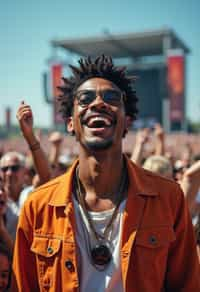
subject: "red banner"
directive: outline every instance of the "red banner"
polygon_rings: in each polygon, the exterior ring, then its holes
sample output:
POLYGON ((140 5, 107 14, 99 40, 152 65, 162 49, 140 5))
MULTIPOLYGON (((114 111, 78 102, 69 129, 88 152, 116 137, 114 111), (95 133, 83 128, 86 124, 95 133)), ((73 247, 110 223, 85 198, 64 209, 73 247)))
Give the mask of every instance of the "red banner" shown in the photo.
POLYGON ((60 64, 53 64, 51 68, 52 80, 52 86, 53 104, 53 112, 54 122, 55 124, 63 122, 61 115, 59 114, 58 107, 57 97, 59 96, 60 92, 57 87, 61 85, 62 69, 62 65, 60 64))
POLYGON ((173 121, 179 122, 183 121, 184 117, 184 105, 185 83, 185 66, 184 57, 182 54, 176 55, 178 54, 174 55, 169 55, 168 57, 167 64, 168 74, 167 72, 168 89, 170 104, 170 120, 173 121))
POLYGON ((10 129, 11 123, 11 108, 9 107, 7 107, 5 111, 6 121, 5 125, 6 123, 6 128, 9 129, 10 129))

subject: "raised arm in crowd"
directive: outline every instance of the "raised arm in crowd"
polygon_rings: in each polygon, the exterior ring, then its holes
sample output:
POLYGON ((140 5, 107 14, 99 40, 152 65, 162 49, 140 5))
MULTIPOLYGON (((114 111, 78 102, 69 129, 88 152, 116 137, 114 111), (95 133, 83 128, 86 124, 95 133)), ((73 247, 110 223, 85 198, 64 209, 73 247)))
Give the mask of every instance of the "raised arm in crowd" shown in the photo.
POLYGON ((41 146, 40 142, 36 136, 34 132, 33 125, 33 114, 30 106, 22 102, 19 107, 18 111, 17 112, 17 117, 20 127, 22 133, 28 145, 31 152, 35 168, 38 174, 40 182, 40 184, 42 184, 48 181, 51 177, 51 171, 49 163, 46 155, 44 151, 41 146))

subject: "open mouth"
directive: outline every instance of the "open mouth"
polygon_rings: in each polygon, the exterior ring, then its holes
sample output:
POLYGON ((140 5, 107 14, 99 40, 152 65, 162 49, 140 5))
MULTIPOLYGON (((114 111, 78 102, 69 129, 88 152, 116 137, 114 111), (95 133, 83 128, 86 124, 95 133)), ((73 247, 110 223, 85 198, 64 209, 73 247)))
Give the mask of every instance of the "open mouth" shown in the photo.
POLYGON ((88 119, 87 123, 86 123, 89 128, 102 128, 111 127, 112 125, 111 119, 110 121, 108 118, 102 117, 93 117, 89 119, 88 119))
POLYGON ((115 120, 111 117, 107 115, 102 115, 96 114, 98 115, 92 115, 88 117, 87 118, 82 120, 82 123, 88 127, 89 128, 96 128, 94 129, 101 128, 108 128, 112 127, 115 123, 115 120))

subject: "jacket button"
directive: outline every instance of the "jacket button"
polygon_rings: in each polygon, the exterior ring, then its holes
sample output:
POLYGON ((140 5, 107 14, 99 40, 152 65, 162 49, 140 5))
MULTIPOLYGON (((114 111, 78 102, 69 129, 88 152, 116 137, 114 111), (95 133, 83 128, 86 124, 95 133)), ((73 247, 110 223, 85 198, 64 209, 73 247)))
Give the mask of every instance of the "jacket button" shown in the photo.
POLYGON ((157 238, 153 235, 152 234, 149 238, 149 240, 150 244, 154 245, 157 244, 157 238))
POLYGON ((73 263, 69 260, 68 260, 66 261, 65 262, 65 267, 71 272, 75 271, 74 270, 74 266, 73 263))
POLYGON ((48 247, 47 250, 48 253, 51 254, 53 253, 53 248, 52 247, 48 247))

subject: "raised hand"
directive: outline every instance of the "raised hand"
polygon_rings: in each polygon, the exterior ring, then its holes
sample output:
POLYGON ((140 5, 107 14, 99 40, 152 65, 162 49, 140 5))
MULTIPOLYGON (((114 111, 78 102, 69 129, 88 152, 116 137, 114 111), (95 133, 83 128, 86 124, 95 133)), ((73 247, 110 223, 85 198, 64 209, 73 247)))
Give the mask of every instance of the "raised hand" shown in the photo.
POLYGON ((161 140, 164 139, 164 135, 165 135, 163 127, 158 123, 157 122, 154 126, 154 133, 157 138, 161 140))
POLYGON ((154 134, 156 139, 155 140, 155 154, 158 155, 165 155, 165 133, 163 128, 158 122, 156 125, 155 123, 154 130, 154 134))
POLYGON ((150 134, 150 129, 148 128, 144 128, 140 130, 139 130, 136 135, 136 142, 137 144, 141 144, 143 145, 147 142, 148 142, 150 134))
POLYGON ((19 107, 16 115, 21 129, 22 133, 26 140, 30 140, 33 135, 33 114, 30 106, 24 103, 26 102, 22 101, 19 107))
POLYGON ((34 164, 36 170, 39 176, 39 179, 41 183, 45 183, 49 180, 51 176, 49 163, 45 153, 42 148, 40 144, 40 142, 34 131, 33 126, 33 114, 30 106, 26 104, 24 103, 26 102, 21 102, 16 115, 23 135, 30 149, 34 164))
POLYGON ((136 135, 136 141, 132 152, 131 159, 134 162, 139 165, 141 165, 142 157, 145 144, 149 141, 150 129, 148 128, 144 128, 140 130, 139 130, 136 135))

